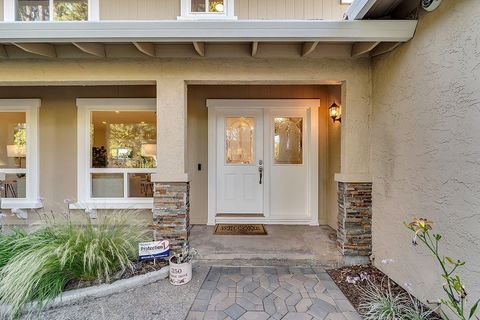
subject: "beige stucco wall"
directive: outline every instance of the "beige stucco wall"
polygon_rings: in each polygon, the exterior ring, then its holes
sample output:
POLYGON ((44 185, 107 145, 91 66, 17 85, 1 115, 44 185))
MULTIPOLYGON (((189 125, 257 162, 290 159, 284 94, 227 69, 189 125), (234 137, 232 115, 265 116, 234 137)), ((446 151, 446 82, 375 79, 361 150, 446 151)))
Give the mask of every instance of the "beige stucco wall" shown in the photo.
MULTIPOLYGON (((341 172, 341 122, 333 122, 331 118, 327 115, 328 119, 328 137, 327 162, 328 164, 327 175, 325 183, 326 192, 327 218, 327 224, 336 230, 338 226, 337 183, 334 178, 335 174, 341 172)), ((328 89, 328 95, 327 108, 334 102, 341 106, 342 105, 341 96, 341 86, 330 86, 328 89)))
MULTIPOLYGON (((235 14, 240 20, 251 19, 286 19, 290 20, 295 19, 341 19, 349 5, 340 5, 340 0, 235 0, 235 14)), ((180 0, 100 0, 100 20, 175 20, 180 14, 180 0)))
MULTIPOLYGON (((339 86, 309 85, 288 86, 284 85, 272 86, 247 86, 243 85, 237 86, 211 86, 199 85, 188 87, 188 162, 187 166, 191 181, 191 221, 195 224, 207 224, 208 166, 208 112, 206 106, 206 99, 320 99, 321 103, 319 114, 319 167, 319 218, 320 224, 327 224, 327 218, 326 208, 332 208, 331 204, 325 203, 331 200, 326 198, 326 186, 334 183, 334 173, 327 172, 328 168, 329 157, 327 153, 329 144, 340 146, 340 140, 339 135, 328 140, 328 120, 327 111, 330 94, 329 88, 339 86), (198 171, 197 166, 200 162, 202 170, 198 171)), ((341 160, 337 158, 338 168, 341 160)), ((332 200, 336 203, 336 199, 332 200)))
POLYGON ((413 292, 420 298, 433 300, 442 297, 442 283, 437 266, 422 246, 411 247, 409 234, 402 225, 402 221, 407 221, 414 217, 427 217, 435 221, 434 229, 443 235, 441 248, 444 254, 467 261, 467 265, 460 273, 464 278, 471 302, 480 297, 480 188, 480 168, 479 164, 480 144, 480 46, 480 7, 477 0, 444 0, 438 10, 432 13, 422 13, 414 39, 391 53, 375 60, 373 70, 372 172, 373 176, 373 248, 377 264, 400 284, 407 282, 413 283, 413 292), (385 258, 396 259, 393 265, 383 266, 379 261, 385 258))

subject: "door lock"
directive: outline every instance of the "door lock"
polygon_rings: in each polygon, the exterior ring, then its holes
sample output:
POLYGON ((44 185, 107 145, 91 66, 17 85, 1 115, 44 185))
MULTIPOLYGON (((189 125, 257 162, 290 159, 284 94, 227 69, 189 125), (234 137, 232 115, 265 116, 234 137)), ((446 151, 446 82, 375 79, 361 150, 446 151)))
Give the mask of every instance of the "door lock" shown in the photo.
POLYGON ((259 173, 259 184, 262 184, 263 176, 263 161, 261 160, 259 160, 259 165, 258 169, 259 173))

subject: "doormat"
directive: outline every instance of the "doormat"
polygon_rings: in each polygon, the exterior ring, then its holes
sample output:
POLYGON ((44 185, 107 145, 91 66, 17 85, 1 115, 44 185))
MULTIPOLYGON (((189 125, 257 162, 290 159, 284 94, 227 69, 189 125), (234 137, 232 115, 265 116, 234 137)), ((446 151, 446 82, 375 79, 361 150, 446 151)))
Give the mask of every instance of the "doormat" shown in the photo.
POLYGON ((215 228, 214 234, 221 235, 266 235, 268 234, 263 224, 217 224, 215 228))

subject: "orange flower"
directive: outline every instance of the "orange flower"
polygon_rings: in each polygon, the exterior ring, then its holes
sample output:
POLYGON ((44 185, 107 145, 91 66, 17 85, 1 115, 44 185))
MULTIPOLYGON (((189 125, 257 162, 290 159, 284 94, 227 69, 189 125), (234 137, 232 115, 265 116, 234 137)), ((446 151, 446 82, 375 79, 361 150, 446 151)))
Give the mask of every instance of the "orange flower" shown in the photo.
POLYGON ((420 232, 427 232, 428 230, 432 230, 433 221, 423 218, 414 218, 414 219, 409 225, 415 232, 417 234, 420 232))
POLYGON ((412 240, 413 245, 417 245, 417 235, 421 232, 427 232, 432 229, 433 221, 423 218, 414 218, 412 222, 408 224, 408 226, 411 230, 415 232, 414 236, 412 240))

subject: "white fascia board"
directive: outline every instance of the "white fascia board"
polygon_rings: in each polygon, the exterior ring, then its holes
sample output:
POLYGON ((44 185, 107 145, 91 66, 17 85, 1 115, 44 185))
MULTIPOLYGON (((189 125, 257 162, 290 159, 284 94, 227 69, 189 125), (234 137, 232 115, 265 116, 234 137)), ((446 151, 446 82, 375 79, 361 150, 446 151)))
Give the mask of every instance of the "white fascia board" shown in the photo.
POLYGON ((348 20, 361 20, 373 6, 378 0, 354 0, 351 5, 347 10, 345 14, 348 20))
POLYGON ((313 41, 346 42, 380 41, 391 42, 404 42, 412 39, 417 24, 417 20, 394 20, 336 21, 321 20, 313 21, 260 21, 254 20, 244 21, 174 21, 119 21, 77 22, 6 22, 0 23, 0 42, 33 42, 37 43, 46 42, 50 43, 81 42, 131 42, 135 41, 156 42, 187 42, 194 41, 217 42, 261 41, 313 41))

